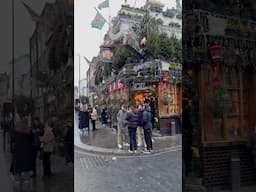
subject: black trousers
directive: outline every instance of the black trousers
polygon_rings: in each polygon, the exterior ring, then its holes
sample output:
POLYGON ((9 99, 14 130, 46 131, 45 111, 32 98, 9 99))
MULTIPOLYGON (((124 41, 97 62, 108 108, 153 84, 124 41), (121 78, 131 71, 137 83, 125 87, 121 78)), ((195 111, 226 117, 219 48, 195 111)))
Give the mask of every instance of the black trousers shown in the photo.
POLYGON ((51 155, 51 152, 44 152, 43 157, 43 163, 44 175, 47 176, 51 175, 52 174, 51 167, 51 163, 50 159, 51 155))
POLYGON ((152 150, 153 149, 152 142, 152 130, 150 129, 144 129, 144 136, 147 148, 147 150, 152 150))
POLYGON ((65 154, 66 162, 67 164, 72 162, 73 164, 74 162, 74 144, 72 143, 65 143, 65 154))
POLYGON ((96 130, 96 121, 95 120, 91 120, 93 131, 96 130))
POLYGON ((130 144, 130 150, 132 151, 137 150, 136 134, 137 128, 134 128, 128 127, 129 136, 130 144))
POLYGON ((39 149, 35 147, 33 147, 32 152, 32 170, 34 175, 36 175, 37 171, 37 161, 38 151, 39 149))

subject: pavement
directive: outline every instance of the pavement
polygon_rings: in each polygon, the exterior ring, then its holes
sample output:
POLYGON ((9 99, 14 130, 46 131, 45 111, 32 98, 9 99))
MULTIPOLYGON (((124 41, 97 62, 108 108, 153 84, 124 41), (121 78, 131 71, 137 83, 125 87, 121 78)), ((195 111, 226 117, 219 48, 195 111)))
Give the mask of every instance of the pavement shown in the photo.
POLYGON ((51 161, 52 165, 53 176, 49 178, 43 178, 43 174, 42 161, 38 160, 37 165, 38 173, 37 177, 29 181, 30 182, 24 185, 20 191, 19 183, 16 182, 10 177, 9 170, 11 159, 11 154, 9 151, 9 145, 7 145, 5 153, 3 150, 3 138, 1 132, 0 135, 0 179, 0 187, 1 187, 0 191, 9 192, 17 192, 15 191, 24 192, 54 192, 59 191, 66 192, 70 192, 74 190, 74 166, 66 166, 64 157, 60 157, 59 155, 52 155, 51 161))
POLYGON ((182 153, 179 149, 178 151, 168 151, 148 156, 135 156, 129 157, 108 155, 106 156, 98 154, 94 154, 83 151, 75 152, 75 192, 136 192, 182 192, 182 168, 181 157, 182 153))
MULTIPOLYGON (((76 114, 74 114, 75 140, 74 138, 75 146, 75 150, 81 150, 93 153, 96 153, 104 155, 122 155, 126 156, 131 154, 128 153, 128 146, 121 150, 117 148, 117 135, 115 131, 107 126, 102 126, 100 122, 96 122, 96 131, 91 131, 84 133, 86 134, 82 134, 78 128, 78 118, 76 114)), ((173 136, 160 136, 156 131, 153 135, 154 140, 153 147, 153 153, 159 153, 167 151, 177 150, 181 149, 182 142, 182 138, 181 134, 173 136)), ((144 147, 138 150, 136 156, 145 155, 141 152, 144 147)))

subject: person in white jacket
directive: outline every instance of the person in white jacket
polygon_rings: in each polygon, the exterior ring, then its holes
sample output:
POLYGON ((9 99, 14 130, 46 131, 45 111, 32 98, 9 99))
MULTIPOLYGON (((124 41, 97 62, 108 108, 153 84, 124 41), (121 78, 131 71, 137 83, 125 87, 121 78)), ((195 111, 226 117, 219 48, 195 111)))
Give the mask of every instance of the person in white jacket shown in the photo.
POLYGON ((96 129, 96 121, 98 117, 97 111, 94 107, 92 110, 91 116, 91 120, 93 131, 97 130, 96 129))

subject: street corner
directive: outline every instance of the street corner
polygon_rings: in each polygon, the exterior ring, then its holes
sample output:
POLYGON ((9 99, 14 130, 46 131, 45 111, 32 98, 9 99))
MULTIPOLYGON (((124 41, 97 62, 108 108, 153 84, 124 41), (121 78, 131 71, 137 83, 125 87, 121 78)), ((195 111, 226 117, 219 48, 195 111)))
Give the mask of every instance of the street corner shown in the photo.
POLYGON ((129 153, 129 146, 125 146, 121 149, 118 149, 117 144, 117 134, 112 130, 108 128, 99 128, 97 131, 93 132, 92 131, 86 134, 81 134, 77 129, 77 133, 75 135, 75 152, 82 154, 102 155, 117 156, 125 156, 134 157, 143 156, 156 155, 162 153, 181 150, 182 146, 181 140, 181 136, 182 135, 157 137, 153 137, 153 150, 150 154, 143 153, 144 146, 138 147, 137 153, 129 153))

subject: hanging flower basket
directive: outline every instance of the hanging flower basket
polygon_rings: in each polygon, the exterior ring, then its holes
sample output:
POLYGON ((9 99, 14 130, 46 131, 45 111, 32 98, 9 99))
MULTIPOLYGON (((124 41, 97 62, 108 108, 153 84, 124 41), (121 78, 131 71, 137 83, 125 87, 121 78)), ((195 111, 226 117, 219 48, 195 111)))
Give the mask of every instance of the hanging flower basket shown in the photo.
POLYGON ((171 93, 169 92, 167 92, 163 94, 163 101, 164 105, 167 105, 173 103, 173 99, 171 93))

